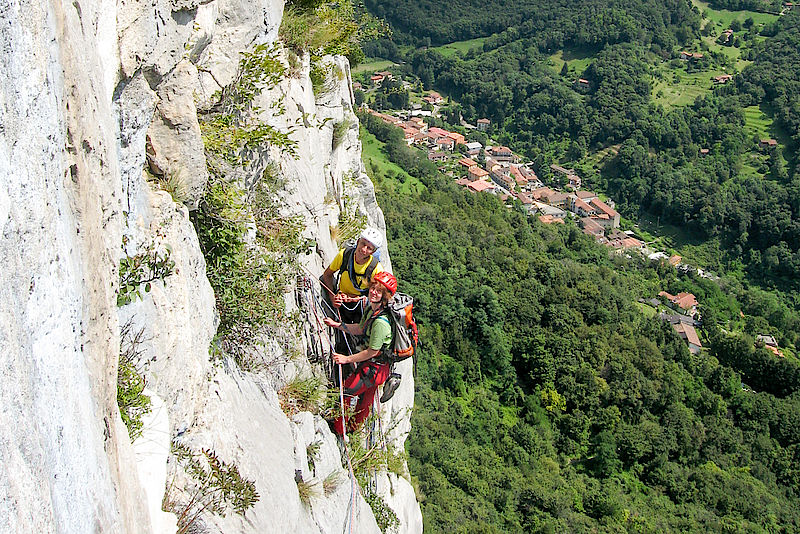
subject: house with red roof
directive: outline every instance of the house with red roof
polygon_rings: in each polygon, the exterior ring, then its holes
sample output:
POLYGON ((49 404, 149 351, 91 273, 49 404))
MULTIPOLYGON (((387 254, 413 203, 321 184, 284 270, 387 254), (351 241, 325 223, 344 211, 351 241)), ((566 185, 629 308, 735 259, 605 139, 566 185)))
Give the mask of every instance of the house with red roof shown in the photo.
POLYGON ((502 146, 492 146, 487 150, 491 156, 497 161, 507 163, 513 161, 515 157, 512 151, 508 147, 502 146))
POLYGON ((596 215, 598 210, 581 199, 576 195, 573 194, 568 196, 568 206, 571 211, 580 217, 588 217, 594 215, 596 215))
POLYGON ((573 194, 583 201, 587 203, 591 202, 593 199, 598 198, 596 193, 589 191, 584 190, 580 191, 577 191, 573 194))
POLYGON ((586 234, 596 238, 603 237, 604 235, 604 228, 598 224, 595 220, 589 217, 584 217, 579 220, 579 224, 583 230, 586 234))
POLYGON ((610 222, 610 228, 618 228, 620 223, 620 214, 615 210, 602 201, 598 198, 594 198, 588 203, 599 211, 599 215, 605 214, 610 222))
POLYGON ((533 200, 530 196, 523 192, 517 192, 519 193, 515 193, 515 195, 520 201, 523 205, 524 206, 532 206, 534 201, 533 200))
POLYGON ((474 167, 478 167, 478 163, 471 159, 466 157, 459 160, 458 164, 468 170, 474 167))
POLYGON ((492 180, 500 186, 505 188, 509 190, 513 190, 514 185, 514 181, 509 172, 507 167, 495 167, 490 172, 490 176, 492 180))
POLYGON ((438 92, 434 91, 430 91, 429 93, 422 97, 422 100, 432 105, 440 104, 444 99, 438 92))
POLYGON ((545 224, 565 224, 563 218, 558 218, 551 215, 545 215, 543 214, 538 216, 538 220, 545 224))
POLYGON ((693 316, 697 313, 698 302, 695 296, 691 293, 682 292, 677 295, 672 295, 665 291, 659 292, 659 296, 664 298, 671 304, 673 305, 673 309, 677 309, 686 315, 693 316))
POLYGON ((705 56, 701 53, 695 53, 686 51, 682 51, 680 55, 680 59, 686 61, 694 61, 702 59, 705 56))
POLYGON ((699 339, 699 337, 695 329, 692 325, 681 322, 678 322, 671 325, 678 334, 687 344, 689 349, 692 354, 698 354, 702 348, 702 345, 699 339))
POLYGON ((759 142, 759 148, 761 149, 772 148, 777 147, 777 143, 778 145, 777 140, 769 138, 771 139, 761 139, 759 142))
POLYGON ((436 162, 446 161, 447 157, 446 152, 432 150, 428 152, 428 160, 436 162))
POLYGON ((547 202, 547 198, 555 192, 551 188, 547 187, 541 187, 535 189, 530 192, 532 198, 537 201, 547 202))
POLYGON ((476 180, 488 178, 489 172, 477 166, 468 170, 468 175, 471 179, 476 180))
POLYGON ((496 188, 494 184, 486 180, 476 180, 471 182, 468 186, 469 189, 476 192, 494 192, 496 188))
POLYGON ((546 200, 548 204, 555 207, 564 208, 568 208, 568 201, 569 197, 567 194, 559 192, 554 192, 548 196, 546 200))
POLYGON ((465 138, 463 135, 456 132, 447 132, 447 136, 453 139, 455 145, 464 144, 465 144, 465 138))
POLYGON ((428 133, 432 138, 437 139, 440 137, 448 137, 450 132, 441 128, 437 127, 429 127, 428 133))
POLYGON ((440 137, 435 140, 434 144, 437 150, 453 151, 455 143, 452 138, 446 137, 440 137))
POLYGON ((489 126, 491 121, 486 118, 482 118, 477 120, 477 130, 481 131, 485 131, 487 130, 489 126))

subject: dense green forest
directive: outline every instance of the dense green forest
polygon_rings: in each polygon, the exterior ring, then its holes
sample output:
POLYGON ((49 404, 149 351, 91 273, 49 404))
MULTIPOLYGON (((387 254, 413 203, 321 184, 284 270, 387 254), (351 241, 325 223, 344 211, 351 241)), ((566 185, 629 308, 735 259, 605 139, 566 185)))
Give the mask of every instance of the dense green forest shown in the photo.
POLYGON ((748 323, 766 325, 778 315, 797 326, 799 318, 763 291, 738 288, 723 291, 718 284, 641 260, 610 254, 572 224, 550 227, 540 224, 519 208, 509 209, 493 195, 468 193, 454 186, 420 152, 406 147, 398 130, 368 115, 361 122, 385 144, 386 155, 428 186, 421 194, 398 194, 401 177, 371 169, 387 221, 391 256, 403 291, 414 295, 423 339, 408 459, 418 490, 427 532, 707 532, 793 532, 800 529, 800 376, 797 364, 786 360, 777 364, 768 351, 755 347, 751 336, 727 334, 718 325, 743 316, 748 323), (667 324, 641 314, 635 300, 663 289, 695 291, 705 304, 711 351, 694 357, 667 324))
MULTIPOLYGON (((713 0, 706 9, 685 1, 568 2, 557 0, 440 3, 408 0, 366 0, 366 8, 391 24, 395 38, 365 45, 366 56, 392 59, 399 78, 443 93, 449 100, 436 124, 468 134, 458 120, 492 119, 488 136, 528 157, 542 180, 551 181, 550 163, 575 167, 589 186, 609 193, 629 221, 646 215, 692 236, 690 260, 721 275, 711 281, 633 256, 610 255, 572 224, 550 227, 534 222, 518 205, 510 209, 493 196, 467 194, 439 173, 423 152, 406 147, 400 131, 366 115, 361 123, 383 143, 384 156, 404 169, 408 176, 370 166, 388 224, 393 263, 403 290, 415 296, 424 342, 409 451, 427 532, 797 532, 800 528, 800 371, 797 357, 777 358, 752 337, 758 332, 774 335, 782 347, 800 348, 800 9, 779 14, 780 2, 713 0), (703 352, 693 356, 669 326, 646 314, 637 302, 661 291, 694 293, 701 304, 703 352), (467 39, 474 40, 449 52, 436 47, 467 39), (777 137, 777 147, 758 144, 764 137, 777 137), (401 182, 414 179, 427 187, 410 189, 401 182), (729 83, 713 83, 721 73, 734 76, 729 83), (691 60, 681 59, 683 50, 697 53, 691 60)), ((378 89, 372 99, 382 108, 409 106, 399 80, 390 89, 378 89)))
POLYGON ((494 138, 531 158, 539 172, 546 177, 551 162, 570 163, 583 172, 589 184, 616 196, 623 214, 635 219, 642 211, 685 229, 710 243, 705 266, 717 270, 744 270, 751 280, 783 289, 798 290, 800 262, 800 163, 797 156, 800 139, 800 9, 757 26, 751 17, 742 24, 736 20, 739 59, 708 47, 701 37, 710 31, 698 11, 686 2, 564 2, 456 4, 373 0, 366 5, 394 25, 398 41, 415 44, 478 36, 486 37, 480 48, 458 55, 445 55, 434 49, 414 49, 402 54, 394 43, 373 43, 371 51, 407 60, 399 71, 449 95, 468 122, 484 116, 492 119, 494 138), (708 72, 734 72, 743 67, 732 83, 708 91, 689 106, 664 106, 655 87, 708 72), (757 147, 759 139, 748 127, 745 109, 762 109, 784 135, 779 146, 764 151, 757 147), (587 58, 587 66, 572 71, 565 62, 561 73, 551 67, 555 51, 587 58), (704 58, 688 63, 678 59, 679 50, 703 48, 704 58), (589 81, 589 90, 578 90, 573 83, 578 76, 589 81))

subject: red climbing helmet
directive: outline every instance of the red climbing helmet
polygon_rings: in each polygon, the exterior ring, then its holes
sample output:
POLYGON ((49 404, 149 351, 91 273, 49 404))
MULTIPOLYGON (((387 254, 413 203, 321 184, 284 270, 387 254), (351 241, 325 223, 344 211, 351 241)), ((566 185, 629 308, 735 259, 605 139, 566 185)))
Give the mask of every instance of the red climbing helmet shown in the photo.
POLYGON ((373 280, 378 282, 382 284, 393 295, 397 292, 397 281, 394 275, 386 271, 382 271, 373 276, 373 280))

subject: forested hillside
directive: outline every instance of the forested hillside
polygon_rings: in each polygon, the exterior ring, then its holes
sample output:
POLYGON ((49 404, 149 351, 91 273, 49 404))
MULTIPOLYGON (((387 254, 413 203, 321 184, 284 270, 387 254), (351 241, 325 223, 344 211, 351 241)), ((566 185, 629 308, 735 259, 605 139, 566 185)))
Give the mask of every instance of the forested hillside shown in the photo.
MULTIPOLYGON (((450 38, 485 36, 480 46, 460 55, 443 54, 437 48, 409 50, 404 72, 447 94, 467 121, 490 117, 495 139, 530 157, 545 177, 550 163, 568 163, 582 171, 587 181, 619 197, 622 214, 635 218, 643 212, 688 230, 707 242, 706 267, 719 270, 745 269, 751 280, 786 289, 798 290, 800 262, 800 190, 797 151, 800 134, 800 9, 754 23, 755 11, 747 20, 731 22, 733 46, 717 44, 713 39, 722 28, 685 2, 569 3, 565 2, 509 3, 467 7, 439 3, 430 16, 424 16, 425 3, 372 1, 370 5, 399 29, 398 40, 417 43, 421 37, 437 42, 450 38), (483 17, 506 21, 504 30, 492 34, 477 23, 483 17), (761 137, 777 135, 779 144, 766 150, 758 145, 761 137), (734 81, 714 88, 713 76, 728 72, 734 81), (698 95, 697 100, 675 105, 682 91, 698 95), (679 59, 681 50, 702 50, 690 61, 679 59), (472 29, 450 34, 444 30, 463 25, 472 29), (586 89, 575 87, 578 76, 587 81, 586 89), (763 115, 765 124, 753 123, 752 114, 763 115), (563 60, 562 70, 553 68, 554 62, 563 60)), ((385 45, 376 44, 371 50, 388 50, 385 45)))
POLYGON ((797 365, 784 360, 782 369, 769 368, 769 352, 752 347, 752 338, 727 334, 714 325, 747 310, 748 322, 766 321, 769 300, 759 292, 729 295, 716 284, 637 259, 609 254, 573 225, 551 227, 538 223, 517 208, 509 210, 493 195, 467 193, 450 184, 420 153, 406 147, 398 130, 365 115, 361 121, 385 143, 385 153, 428 187, 423 194, 400 194, 398 177, 372 169, 390 232, 392 259, 403 290, 415 296, 424 345, 419 363, 415 412, 409 444, 410 466, 418 485, 426 532, 565 532, 630 530, 635 532, 792 531, 800 527, 800 450, 800 376, 797 365), (669 326, 641 312, 635 301, 662 288, 696 291, 707 305, 711 352, 692 356, 669 326))
POLYGON ((702 278, 633 256, 610 254, 570 223, 550 227, 534 221, 519 204, 510 209, 493 195, 466 193, 440 174, 422 151, 406 148, 401 132, 368 115, 361 122, 384 144, 382 153, 409 174, 371 167, 392 236, 392 256, 403 290, 416 296, 424 341, 409 454, 428 532, 796 532, 800 524, 800 370, 793 350, 800 345, 800 159, 800 11, 759 2, 568 2, 560 1, 447 3, 369 0, 367 7, 393 25, 395 40, 368 44, 366 53, 397 61, 396 74, 448 98, 431 123, 488 142, 459 122, 490 118, 489 138, 530 158, 539 177, 552 184, 551 163, 576 168, 588 185, 613 195, 629 229, 642 216, 656 229, 668 222, 686 237, 681 252, 721 277, 702 278), (696 294, 703 320, 701 353, 693 356, 669 327, 636 301, 662 291, 696 294), (767 332, 791 352, 779 358, 754 337, 767 332))

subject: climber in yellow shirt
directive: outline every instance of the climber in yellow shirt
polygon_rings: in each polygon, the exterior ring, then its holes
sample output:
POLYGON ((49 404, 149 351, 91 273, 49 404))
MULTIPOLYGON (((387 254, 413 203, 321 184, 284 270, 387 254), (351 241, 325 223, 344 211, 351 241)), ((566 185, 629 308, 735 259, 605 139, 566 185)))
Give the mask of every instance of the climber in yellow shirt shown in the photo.
MULTIPOLYGON (((370 282, 377 273, 382 272, 383 268, 375 254, 383 242, 381 233, 373 228, 367 228, 361 234, 355 246, 341 249, 332 262, 322 274, 321 279, 324 288, 330 297, 331 304, 338 314, 332 313, 332 317, 348 323, 358 323, 363 315, 365 307, 365 296, 369 290, 370 282), (335 276, 339 274, 338 287, 335 281, 335 276)), ((346 351, 345 347, 340 343, 344 340, 337 340, 337 350, 346 351)))

